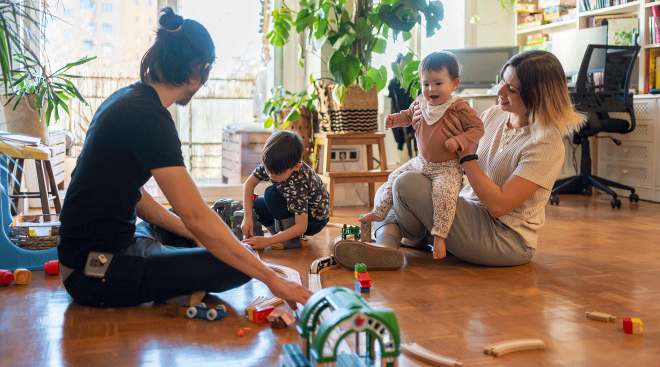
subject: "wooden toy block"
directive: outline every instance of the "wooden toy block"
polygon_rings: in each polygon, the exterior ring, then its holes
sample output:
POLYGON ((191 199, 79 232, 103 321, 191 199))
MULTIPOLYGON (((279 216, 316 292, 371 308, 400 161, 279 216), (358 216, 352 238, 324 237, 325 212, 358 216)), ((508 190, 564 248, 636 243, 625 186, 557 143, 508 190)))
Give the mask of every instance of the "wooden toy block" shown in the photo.
POLYGON ((249 334, 251 330, 249 327, 243 327, 244 334, 249 334))
POLYGON ((267 321, 272 321, 275 319, 280 317, 284 314, 285 310, 279 308, 275 308, 267 317, 267 321))
POLYGON ((0 286, 9 286, 14 280, 14 275, 9 271, 0 269, 0 286))
POLYGON ((371 242, 371 238, 372 224, 371 222, 362 222, 360 226, 360 240, 364 242, 371 242))
POLYGON ((237 330, 237 334, 239 337, 243 337, 245 333, 246 332, 242 329, 244 328, 239 328, 238 332, 237 330))
POLYGON ((260 296, 251 303, 251 304, 246 307, 245 312, 245 316, 249 318, 250 318, 250 316, 252 309, 254 309, 256 305, 258 305, 262 302, 268 298, 264 296, 260 296))
POLYGON ((52 260, 44 264, 44 270, 45 274, 50 275, 58 275, 60 274, 59 265, 59 261, 57 260, 52 260))
POLYGON ((623 327, 624 333, 631 334, 632 334, 632 322, 631 318, 623 318, 623 327))
POLYGON ((13 273, 15 283, 20 285, 24 285, 29 283, 31 279, 31 273, 29 270, 25 269, 15 269, 13 273))
POLYGON ((497 357, 503 355, 513 352, 538 349, 545 349, 545 344, 542 340, 538 339, 519 339, 492 344, 484 347, 484 353, 492 355, 497 357))
POLYGON ((275 319, 270 320, 270 324, 273 329, 284 329, 288 327, 287 323, 280 317, 273 318, 275 319))
POLYGON ((616 317, 610 314, 603 313, 593 311, 595 312, 585 312, 585 316, 590 319, 594 320, 607 322, 616 320, 616 317))
POLYGON ((286 323, 287 327, 296 321, 296 318, 289 312, 285 310, 282 316, 281 315, 282 320, 286 323))

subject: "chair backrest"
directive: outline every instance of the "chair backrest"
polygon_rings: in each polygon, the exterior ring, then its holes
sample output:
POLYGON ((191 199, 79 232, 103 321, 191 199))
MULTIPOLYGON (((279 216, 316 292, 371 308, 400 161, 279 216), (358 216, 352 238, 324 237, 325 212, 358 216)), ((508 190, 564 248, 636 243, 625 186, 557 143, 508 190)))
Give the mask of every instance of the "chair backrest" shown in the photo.
POLYGON ((629 92, 629 87, 633 68, 641 46, 595 45, 588 45, 587 49, 583 58, 573 96, 577 107, 594 113, 605 119, 609 118, 607 112, 621 112, 628 113, 630 117, 630 124, 627 130, 620 133, 627 133, 633 131, 635 127, 635 119, 633 107, 633 94, 629 92))

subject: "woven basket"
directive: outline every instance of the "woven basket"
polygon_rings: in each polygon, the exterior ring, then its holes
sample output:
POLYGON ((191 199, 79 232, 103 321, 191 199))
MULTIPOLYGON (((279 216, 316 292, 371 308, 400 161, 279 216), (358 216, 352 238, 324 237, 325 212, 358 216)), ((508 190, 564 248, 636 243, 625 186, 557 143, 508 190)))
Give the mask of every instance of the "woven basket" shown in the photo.
POLYGON ((10 240, 22 249, 31 251, 46 250, 57 246, 60 238, 59 233, 59 216, 56 214, 50 214, 50 218, 54 225, 42 225, 49 222, 44 222, 44 214, 39 215, 18 215, 14 223, 10 227, 9 236, 10 240), (43 224, 37 227, 43 230, 47 229, 50 230, 50 235, 36 235, 30 233, 30 225, 26 226, 25 223, 35 223, 43 224), (18 223, 23 223, 23 225, 18 225, 18 223))
POLYGON ((356 84, 352 84, 346 91, 343 102, 341 106, 337 104, 332 96, 332 92, 334 84, 315 85, 315 87, 319 101, 319 110, 320 128, 321 132, 343 133, 354 132, 374 132, 378 130, 378 100, 376 87, 371 88, 369 91, 365 92, 356 84))

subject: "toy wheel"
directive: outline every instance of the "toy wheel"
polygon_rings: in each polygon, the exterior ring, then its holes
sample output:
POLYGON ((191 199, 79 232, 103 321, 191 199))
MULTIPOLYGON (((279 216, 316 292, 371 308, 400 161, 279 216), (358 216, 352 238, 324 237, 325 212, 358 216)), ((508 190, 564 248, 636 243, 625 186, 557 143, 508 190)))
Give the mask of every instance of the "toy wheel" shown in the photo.
POLYGON ((558 196, 554 195, 553 194, 550 198, 550 204, 553 205, 559 205, 559 200, 558 196))
POLYGON ((611 202, 611 207, 614 208, 621 208, 621 201, 618 199, 613 199, 611 202))
POLYGON ((215 309, 211 309, 207 311, 206 318, 211 321, 212 321, 216 319, 218 315, 217 311, 215 309))
POLYGON ((189 307, 186 311, 186 315, 190 318, 192 319, 193 318, 197 315, 197 309, 194 307, 189 307))
POLYGON ((205 303, 203 302, 199 302, 196 307, 202 307, 206 308, 207 307, 205 303))
POLYGON ((636 194, 631 194, 629 197, 630 202, 638 202, 639 200, 639 196, 636 194))
POLYGON ((222 310, 225 314, 226 312, 226 306, 224 305, 218 305, 216 308, 216 310, 222 310))

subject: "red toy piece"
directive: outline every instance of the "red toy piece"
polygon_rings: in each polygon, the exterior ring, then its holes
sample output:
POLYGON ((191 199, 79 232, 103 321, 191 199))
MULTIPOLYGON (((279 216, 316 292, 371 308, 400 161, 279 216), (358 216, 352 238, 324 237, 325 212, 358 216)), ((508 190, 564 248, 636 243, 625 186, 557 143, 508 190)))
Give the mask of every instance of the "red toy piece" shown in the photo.
POLYGON ((44 270, 45 274, 50 275, 58 275, 60 274, 59 265, 59 261, 57 260, 52 260, 44 264, 44 270))
POLYGON ((272 306, 266 306, 264 307, 257 307, 253 312, 253 316, 252 321, 259 323, 264 322, 267 320, 267 316, 276 308, 272 306))
POLYGON ((237 334, 239 337, 243 337, 244 335, 244 330, 241 328, 240 328, 237 333, 237 334))
POLYGON ((14 281, 14 277, 12 273, 9 271, 0 269, 0 286, 8 286, 14 281))
POLYGON ((257 197, 259 197, 259 195, 255 193, 253 193, 253 201, 256 200, 257 197))
POLYGON ((632 322, 631 318, 624 318, 623 321, 623 327, 624 333, 631 334, 632 334, 632 322))

